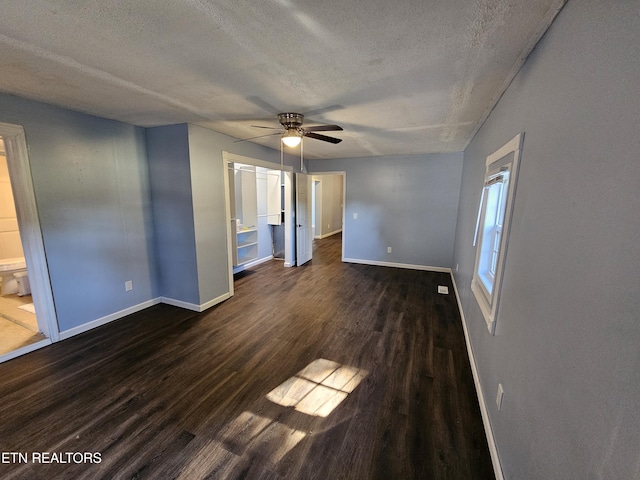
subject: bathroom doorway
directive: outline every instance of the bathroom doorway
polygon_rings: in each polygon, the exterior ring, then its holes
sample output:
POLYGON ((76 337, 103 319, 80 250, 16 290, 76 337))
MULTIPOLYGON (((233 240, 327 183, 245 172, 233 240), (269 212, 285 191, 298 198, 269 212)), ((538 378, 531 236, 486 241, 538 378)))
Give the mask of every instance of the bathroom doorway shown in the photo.
POLYGON ((44 335, 40 332, 31 293, 26 266, 25 256, 21 241, 13 192, 10 180, 4 142, 0 137, 0 355, 9 353, 22 347, 30 345, 44 339, 44 335))
POLYGON ((0 363, 50 344, 59 339, 59 335, 37 211, 24 132, 21 126, 0 124, 0 289, 0 363))

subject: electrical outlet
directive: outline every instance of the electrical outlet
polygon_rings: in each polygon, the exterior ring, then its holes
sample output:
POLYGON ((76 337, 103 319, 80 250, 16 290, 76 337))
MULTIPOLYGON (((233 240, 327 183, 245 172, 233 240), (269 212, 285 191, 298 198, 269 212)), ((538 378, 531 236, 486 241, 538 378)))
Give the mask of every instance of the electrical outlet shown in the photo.
POLYGON ((455 269, 457 273, 459 269, 459 264, 456 264, 456 268, 455 269))
POLYGON ((133 290, 133 287, 132 280, 129 280, 125 282, 125 291, 129 291, 133 290))
POLYGON ((449 294, 449 291, 448 286, 441 286, 440 284, 437 288, 437 292, 440 294, 449 294))
POLYGON ((353 215, 353 219, 356 220, 358 219, 358 213, 354 212, 353 215))
POLYGON ((500 383, 498 386, 498 388, 496 400, 498 411, 501 411, 503 403, 504 391, 502 384, 500 383))
POLYGON ((388 247, 387 248, 387 253, 390 253, 388 254, 392 253, 392 247, 390 246, 388 247))

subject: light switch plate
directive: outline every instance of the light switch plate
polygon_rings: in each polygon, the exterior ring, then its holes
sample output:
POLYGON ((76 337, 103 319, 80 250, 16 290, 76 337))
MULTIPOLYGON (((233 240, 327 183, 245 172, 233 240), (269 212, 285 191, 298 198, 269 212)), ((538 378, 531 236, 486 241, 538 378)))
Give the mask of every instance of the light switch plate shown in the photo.
POLYGON ((439 294, 449 294, 449 290, 447 286, 438 286, 438 290, 437 290, 439 294))

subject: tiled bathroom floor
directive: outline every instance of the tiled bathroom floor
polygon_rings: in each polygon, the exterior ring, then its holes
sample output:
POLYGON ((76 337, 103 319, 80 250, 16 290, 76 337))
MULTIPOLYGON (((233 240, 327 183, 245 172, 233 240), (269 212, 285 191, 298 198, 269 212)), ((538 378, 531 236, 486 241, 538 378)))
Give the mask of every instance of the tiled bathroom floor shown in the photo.
POLYGON ((21 306, 32 302, 31 296, 20 297, 16 295, 0 296, 0 355, 10 352, 16 349, 36 342, 44 338, 43 334, 38 333, 38 327, 36 315, 19 308, 21 306))

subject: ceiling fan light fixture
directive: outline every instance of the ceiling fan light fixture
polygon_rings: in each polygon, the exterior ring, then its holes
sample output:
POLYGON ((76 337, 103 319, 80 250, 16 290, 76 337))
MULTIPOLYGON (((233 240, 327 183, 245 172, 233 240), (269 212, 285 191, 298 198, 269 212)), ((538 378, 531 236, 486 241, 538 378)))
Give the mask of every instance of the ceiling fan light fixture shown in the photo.
POLYGON ((289 147, 297 147, 301 142, 302 138, 301 134, 295 129, 291 128, 286 130, 286 133, 281 137, 282 143, 289 147))

